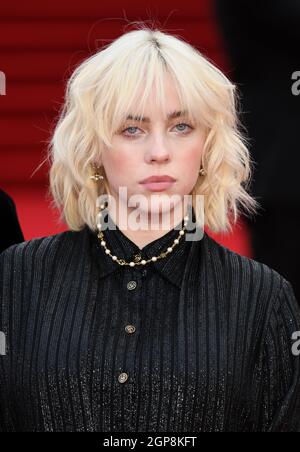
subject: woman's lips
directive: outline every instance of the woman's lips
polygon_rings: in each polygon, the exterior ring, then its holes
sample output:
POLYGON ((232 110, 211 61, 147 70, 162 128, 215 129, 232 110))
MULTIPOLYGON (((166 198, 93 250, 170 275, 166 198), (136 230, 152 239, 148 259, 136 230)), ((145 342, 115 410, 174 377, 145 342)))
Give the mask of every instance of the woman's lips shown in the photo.
POLYGON ((174 181, 165 181, 163 182, 149 182, 141 183, 142 186, 146 188, 145 189, 156 192, 167 190, 169 188, 176 182, 174 181))

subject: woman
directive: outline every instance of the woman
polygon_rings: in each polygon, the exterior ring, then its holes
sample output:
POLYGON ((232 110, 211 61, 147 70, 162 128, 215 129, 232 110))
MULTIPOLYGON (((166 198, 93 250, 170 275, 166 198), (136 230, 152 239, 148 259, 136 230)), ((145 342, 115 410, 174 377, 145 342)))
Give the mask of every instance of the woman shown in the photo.
POLYGON ((145 27, 125 34, 85 61, 75 71, 67 84, 66 101, 49 147, 51 161, 50 186, 53 198, 70 230, 53 236, 35 239, 12 247, 1 256, 1 328, 6 338, 6 355, 1 357, 1 429, 16 431, 192 432, 217 431, 294 431, 298 430, 300 379, 299 360, 291 336, 300 329, 300 313, 291 285, 279 274, 265 265, 241 256, 218 244, 202 230, 202 224, 214 231, 227 231, 237 219, 242 207, 246 214, 253 213, 258 205, 245 190, 251 171, 249 153, 238 127, 235 88, 227 78, 195 49, 179 38, 145 27), (144 181, 153 176, 169 176, 162 181, 144 181))

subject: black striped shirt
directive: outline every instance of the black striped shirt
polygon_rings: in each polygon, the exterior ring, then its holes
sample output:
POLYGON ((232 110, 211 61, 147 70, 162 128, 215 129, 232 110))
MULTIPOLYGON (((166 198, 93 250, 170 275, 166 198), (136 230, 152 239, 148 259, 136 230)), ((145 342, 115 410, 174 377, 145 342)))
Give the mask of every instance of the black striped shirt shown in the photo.
MULTIPOLYGON (((174 432, 265 431, 298 431, 300 415, 300 357, 292 352, 293 334, 300 330, 300 311, 291 285, 279 274, 265 265, 241 256, 222 246, 205 233, 202 240, 190 241, 182 240, 166 258, 141 266, 120 266, 106 255, 95 232, 86 227, 80 232, 69 231, 13 245, 0 255, 0 329, 6 336, 6 354, 0 357, 0 431, 174 432)), ((104 232, 108 248, 121 259, 132 260, 156 256, 172 244, 180 231, 173 229, 141 249, 117 228, 104 232)))

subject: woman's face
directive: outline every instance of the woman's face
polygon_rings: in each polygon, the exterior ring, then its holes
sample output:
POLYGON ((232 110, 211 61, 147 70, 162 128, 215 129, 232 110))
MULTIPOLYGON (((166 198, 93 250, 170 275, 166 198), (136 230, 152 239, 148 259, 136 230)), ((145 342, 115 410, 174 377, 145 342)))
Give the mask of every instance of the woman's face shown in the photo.
MULTIPOLYGON (((103 151, 101 164, 103 164, 110 192, 116 201, 117 207, 120 202, 125 203, 125 199, 119 191, 119 187, 126 187, 128 201, 132 195, 137 195, 138 203, 133 208, 146 214, 170 211, 170 204, 167 200, 173 195, 179 195, 182 204, 184 195, 190 194, 196 183, 201 165, 201 158, 204 142, 204 130, 199 124, 195 126, 189 122, 185 116, 172 117, 165 122, 160 111, 156 107, 152 100, 145 109, 144 117, 148 118, 141 124, 132 119, 128 119, 121 128, 113 137, 113 148, 103 151), (172 177, 176 180, 169 188, 158 191, 153 191, 139 182, 153 175, 158 176, 167 175, 172 177)), ((167 113, 179 112, 179 100, 170 80, 166 79, 167 113)), ((132 210, 126 202, 127 213, 132 210)))

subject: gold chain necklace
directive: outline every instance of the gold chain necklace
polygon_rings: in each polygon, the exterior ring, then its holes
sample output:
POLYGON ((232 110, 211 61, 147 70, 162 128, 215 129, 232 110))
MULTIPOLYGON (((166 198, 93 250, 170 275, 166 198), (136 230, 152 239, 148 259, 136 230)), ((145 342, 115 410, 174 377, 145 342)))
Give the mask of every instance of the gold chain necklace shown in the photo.
MULTIPOLYGON (((100 241, 101 246, 105 249, 105 253, 114 261, 121 265, 127 265, 133 267, 136 265, 145 265, 151 262, 155 262, 160 259, 164 258, 173 251, 174 247, 179 244, 180 240, 185 233, 187 224, 189 219, 188 215, 184 217, 184 224, 183 228, 179 231, 178 238, 174 239, 173 244, 158 256, 154 256, 150 259, 146 260, 144 259, 139 262, 127 262, 123 259, 120 259, 116 256, 111 254, 111 250, 107 248, 106 243, 104 236, 103 231, 101 231, 101 223, 97 221, 97 227, 99 231, 97 235, 100 241)), ((106 207, 103 203, 100 207, 100 210, 102 210, 106 207)), ((102 213, 97 214, 101 217, 102 213)))

